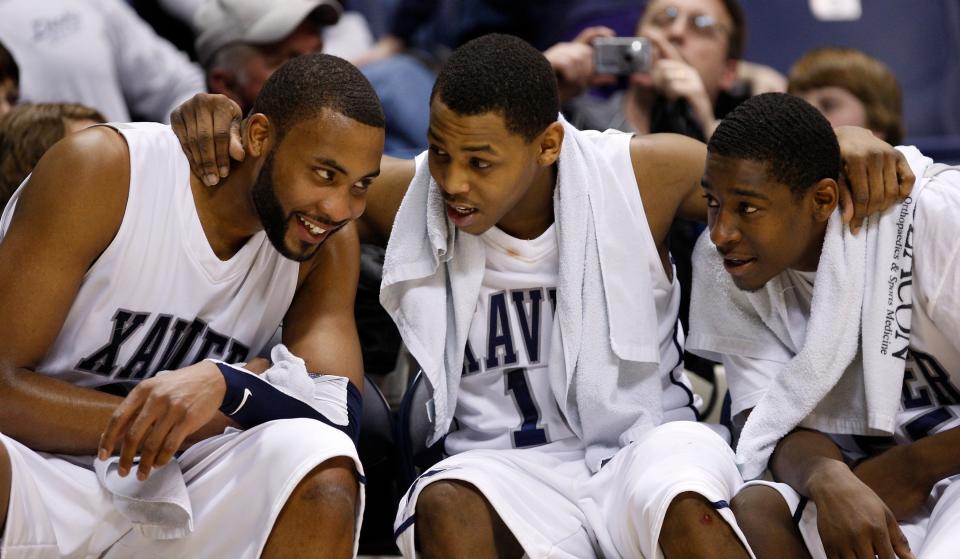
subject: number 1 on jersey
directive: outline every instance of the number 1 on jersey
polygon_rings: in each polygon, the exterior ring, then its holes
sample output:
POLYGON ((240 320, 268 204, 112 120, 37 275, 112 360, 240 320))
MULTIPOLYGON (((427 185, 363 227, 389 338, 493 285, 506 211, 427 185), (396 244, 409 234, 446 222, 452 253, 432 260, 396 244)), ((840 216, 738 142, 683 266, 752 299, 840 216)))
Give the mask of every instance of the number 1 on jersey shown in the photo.
POLYGON ((516 448, 541 445, 547 443, 546 431, 538 426, 540 419, 539 411, 533 399, 526 377, 526 369, 522 368, 505 370, 507 390, 512 393, 522 419, 520 430, 513 432, 513 441, 516 448))

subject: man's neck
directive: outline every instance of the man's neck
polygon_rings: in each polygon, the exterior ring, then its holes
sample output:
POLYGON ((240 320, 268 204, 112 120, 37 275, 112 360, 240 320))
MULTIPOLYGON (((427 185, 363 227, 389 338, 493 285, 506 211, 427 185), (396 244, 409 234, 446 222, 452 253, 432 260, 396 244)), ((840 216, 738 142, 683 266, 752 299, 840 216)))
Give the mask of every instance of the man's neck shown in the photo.
POLYGON ((250 191, 255 180, 253 161, 247 161, 232 170, 230 175, 214 188, 206 187, 196 176, 191 175, 191 188, 199 219, 208 242, 216 255, 222 260, 228 260, 240 250, 250 237, 263 228, 252 202, 250 191))
POLYGON ((497 225, 502 230, 510 236, 520 239, 535 239, 544 233, 554 222, 553 193, 556 185, 557 163, 548 167, 540 168, 525 196, 508 213, 497 225))

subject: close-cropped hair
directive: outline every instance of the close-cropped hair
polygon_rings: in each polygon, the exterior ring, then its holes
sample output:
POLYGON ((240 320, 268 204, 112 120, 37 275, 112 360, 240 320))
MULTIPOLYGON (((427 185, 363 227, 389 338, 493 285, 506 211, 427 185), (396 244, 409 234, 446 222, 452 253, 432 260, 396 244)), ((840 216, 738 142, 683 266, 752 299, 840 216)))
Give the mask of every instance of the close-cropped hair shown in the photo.
POLYGON ((869 128, 883 133, 886 141, 894 145, 901 143, 904 133, 902 110, 902 92, 895 75, 885 64, 861 51, 850 48, 819 48, 808 52, 793 65, 788 76, 788 92, 797 95, 819 88, 828 87, 839 87, 851 93, 863 103, 869 128))
POLYGON ((65 136, 67 121, 74 120, 90 120, 103 123, 106 119, 98 111, 82 105, 71 103, 53 103, 37 104, 24 103, 15 106, 7 113, 0 118, 0 208, 3 208, 16 189, 31 172, 45 152, 54 144, 65 136))
POLYGON ((431 94, 431 102, 437 98, 458 115, 473 116, 492 112, 503 116, 507 130, 530 142, 556 120, 559 112, 559 95, 555 73, 543 54, 525 41, 513 36, 501 34, 488 34, 465 43, 453 52, 439 73, 431 94))
POLYGON ((263 113, 275 128, 278 143, 291 128, 303 121, 315 118, 326 108, 363 124, 378 128, 385 128, 385 116, 380 100, 369 82, 357 68, 345 60, 331 55, 315 53, 298 56, 285 63, 267 80, 256 99, 250 114, 263 113))
POLYGON ((841 168, 840 148, 834 132, 826 118, 814 107, 799 97, 782 93, 767 93, 750 98, 742 103, 722 120, 708 142, 708 153, 731 158, 754 161, 764 164, 769 177, 787 186, 798 198, 823 178, 838 179, 841 168))

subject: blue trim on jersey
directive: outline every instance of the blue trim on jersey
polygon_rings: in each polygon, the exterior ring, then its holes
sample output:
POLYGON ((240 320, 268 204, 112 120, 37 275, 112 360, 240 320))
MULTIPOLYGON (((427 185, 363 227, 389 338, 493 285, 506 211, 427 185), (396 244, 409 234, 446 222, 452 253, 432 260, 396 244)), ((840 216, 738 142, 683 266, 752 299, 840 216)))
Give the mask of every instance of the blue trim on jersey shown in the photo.
POLYGON ((914 442, 927 436, 940 425, 953 419, 954 415, 950 412, 948 408, 940 407, 916 417, 907 423, 904 427, 905 431, 914 442))
POLYGON ((367 481, 366 477, 364 475, 357 473, 359 483, 363 485, 366 485, 367 481))
POLYGON ((719 509, 728 508, 730 507, 729 503, 725 500, 718 500, 720 501, 713 502, 711 503, 715 509, 719 509))
POLYGON ((401 523, 399 527, 394 531, 394 540, 399 539, 402 533, 415 523, 416 519, 416 514, 413 514, 401 523))
POLYGON ((808 498, 804 496, 801 496, 796 510, 793 515, 793 520, 794 524, 799 525, 801 519, 806 506, 808 502, 808 498))
POLYGON ((669 374, 671 383, 681 388, 687 393, 689 400, 687 406, 694 412, 695 421, 699 422, 703 419, 699 411, 694 404, 694 395, 691 389, 675 378, 674 374, 677 370, 677 368, 683 365, 683 358, 684 352, 678 340, 678 334, 679 314, 674 318, 673 341, 674 345, 678 352, 678 361, 669 374))

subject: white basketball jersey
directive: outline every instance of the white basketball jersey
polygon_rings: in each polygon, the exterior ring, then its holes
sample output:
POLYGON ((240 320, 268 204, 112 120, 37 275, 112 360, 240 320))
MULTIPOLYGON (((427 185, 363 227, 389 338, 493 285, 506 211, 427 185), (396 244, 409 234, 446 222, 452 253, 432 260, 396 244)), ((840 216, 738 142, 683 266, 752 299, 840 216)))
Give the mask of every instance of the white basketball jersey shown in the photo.
MULTIPOLYGON (((909 338, 909 352, 906 361, 900 408, 893 438, 834 435, 834 439, 850 459, 858 459, 881 450, 892 444, 913 442, 926 436, 960 426, 960 271, 960 228, 956 217, 960 211, 960 171, 946 171, 927 183, 917 198, 916 212, 912 228, 905 235, 905 248, 914 252, 912 275, 913 303, 910 323, 892 322, 893 336, 909 338)), ((784 365, 779 362, 724 356, 733 401, 733 413, 753 407, 784 365)), ((798 346, 802 346, 809 317, 815 272, 804 274, 788 271, 782 277, 795 297, 787 297, 790 331, 798 346)))
MULTIPOLYGON (((470 327, 453 426, 445 441, 445 453, 454 454, 475 448, 515 448, 537 446, 574 437, 550 387, 548 364, 556 303, 559 262, 558 240, 554 223, 538 238, 531 240, 517 239, 494 227, 482 235, 486 256, 486 265, 479 298, 470 327)), ((667 279, 651 234, 645 229, 643 239, 623 240, 638 245, 638 255, 649 262, 654 297, 659 320, 660 370, 663 384, 664 421, 697 419, 697 401, 682 368, 683 335, 678 322, 680 292, 678 283, 667 279)), ((629 173, 629 182, 635 182, 629 147, 629 135, 616 132, 587 133, 617 173, 629 173)))
MULTIPOLYGON (((124 216, 115 238, 86 274, 57 339, 37 369, 42 373, 86 387, 147 378, 159 371, 179 368, 212 356, 230 362, 245 361, 271 339, 292 300, 298 277, 299 264, 278 254, 262 231, 256 234, 229 260, 221 261, 209 245, 198 215, 190 184, 190 169, 179 143, 169 126, 149 123, 114 125, 127 141, 130 157, 130 185, 124 216)), ((0 218, 0 231, 7 231, 21 191, 16 192, 0 218)))

